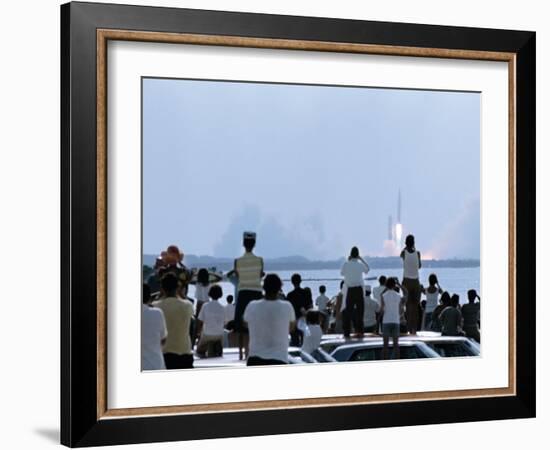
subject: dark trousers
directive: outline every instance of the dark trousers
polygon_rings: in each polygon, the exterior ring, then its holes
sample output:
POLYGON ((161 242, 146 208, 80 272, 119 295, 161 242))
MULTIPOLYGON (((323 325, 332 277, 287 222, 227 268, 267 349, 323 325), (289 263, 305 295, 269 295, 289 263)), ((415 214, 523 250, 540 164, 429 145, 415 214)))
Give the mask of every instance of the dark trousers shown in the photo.
POLYGON ((266 359, 255 356, 252 356, 248 358, 247 362, 247 366, 253 366, 270 365, 274 365, 289 364, 286 362, 274 359, 266 359))
POLYGON ((234 326, 235 331, 244 332, 245 334, 249 330, 244 326, 243 321, 243 315, 247 305, 254 300, 261 299, 263 296, 261 291, 247 290, 238 291, 235 308, 234 326))
POLYGON ((421 292, 420 284, 418 279, 404 278, 402 284, 407 290, 406 308, 405 312, 407 324, 407 331, 414 333, 420 329, 419 313, 421 292))
POLYGON ((193 354, 186 354, 180 355, 173 353, 163 353, 165 364, 167 369, 186 369, 193 368, 193 354))
POLYGON ((348 337, 350 335, 352 322, 356 333, 363 333, 364 298, 363 293, 363 288, 360 286, 348 288, 346 299, 346 308, 342 311, 342 315, 344 336, 348 337))
POLYGON ((302 345, 303 339, 303 332, 296 328, 290 333, 290 346, 299 347, 302 345))

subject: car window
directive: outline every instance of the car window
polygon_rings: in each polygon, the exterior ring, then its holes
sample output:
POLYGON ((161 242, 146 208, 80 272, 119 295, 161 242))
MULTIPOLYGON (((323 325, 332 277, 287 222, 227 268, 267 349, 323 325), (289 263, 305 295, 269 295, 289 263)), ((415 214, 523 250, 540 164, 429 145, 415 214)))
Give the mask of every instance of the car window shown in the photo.
MULTIPOLYGON (((403 359, 413 359, 426 358, 427 356, 415 346, 401 346, 400 349, 400 358, 403 359)), ((393 358, 393 351, 392 353, 392 360, 393 358)))
POLYGON ((438 342, 430 345, 440 356, 445 357, 453 357, 472 356, 474 353, 468 348, 460 343, 444 343, 438 342))
MULTIPOLYGON (((383 355, 383 351, 381 347, 374 348, 369 348, 357 350, 351 355, 350 361, 358 361, 381 360, 383 355)), ((400 359, 412 359, 425 358, 428 357, 415 346, 400 346, 400 359)), ((396 359, 393 351, 393 347, 390 347, 390 352, 389 359, 396 359)))
POLYGON ((366 349, 362 349, 354 351, 351 356, 350 361, 370 361, 380 359, 379 354, 377 358, 376 350, 380 350, 381 349, 368 348, 364 348, 366 349))

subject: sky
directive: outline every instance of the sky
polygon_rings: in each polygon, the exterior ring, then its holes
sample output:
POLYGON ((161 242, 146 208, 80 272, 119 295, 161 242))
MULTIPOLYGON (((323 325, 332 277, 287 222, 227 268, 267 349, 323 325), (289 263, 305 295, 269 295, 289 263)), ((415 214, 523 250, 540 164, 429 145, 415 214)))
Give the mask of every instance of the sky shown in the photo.
POLYGON ((402 198, 401 218, 404 235, 412 233, 424 258, 480 258, 480 93, 331 86, 295 85, 240 82, 143 78, 143 253, 156 254, 171 244, 176 244, 187 254, 235 257, 242 253, 242 231, 257 231, 257 253, 267 258, 298 255, 323 260, 344 257, 355 244, 364 255, 381 256, 394 253, 397 249, 388 247, 388 215, 396 219, 398 190, 402 198))

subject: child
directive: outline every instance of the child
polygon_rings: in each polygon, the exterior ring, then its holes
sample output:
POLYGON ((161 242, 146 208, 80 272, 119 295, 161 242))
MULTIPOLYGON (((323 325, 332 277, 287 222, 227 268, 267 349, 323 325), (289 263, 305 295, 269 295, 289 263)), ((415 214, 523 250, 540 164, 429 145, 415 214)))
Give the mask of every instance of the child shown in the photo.
POLYGON ((328 303, 330 300, 326 294, 326 286, 322 285, 319 288, 319 293, 320 295, 316 298, 315 303, 319 312, 321 313, 321 326, 324 332, 326 332, 328 328, 329 311, 328 310, 328 303))
POLYGON ((212 285, 207 293, 212 301, 205 302, 200 310, 198 317, 199 322, 200 337, 196 351, 198 356, 203 357, 222 356, 225 313, 225 308, 217 301, 223 296, 222 288, 218 285, 212 285))
POLYGON ((371 288, 368 284, 365 288, 364 309, 363 323, 364 327, 364 333, 376 333, 378 329, 377 314, 380 309, 378 302, 371 297, 371 288))
POLYGON ((373 298, 380 304, 381 297, 380 297, 382 292, 384 291, 387 278, 386 276, 382 275, 378 278, 379 284, 379 286, 374 287, 372 291, 373 298))
POLYGON ((319 311, 309 310, 306 314, 306 324, 307 326, 304 331, 304 335, 302 347, 302 350, 310 354, 315 351, 319 347, 323 333, 320 324, 320 315, 319 311))
POLYGON ((425 330, 431 329, 433 313, 439 303, 439 297, 443 292, 439 284, 436 274, 430 274, 428 279, 429 285, 424 291, 426 298, 426 304, 424 312, 424 325, 422 329, 425 330))
POLYGON ((383 335, 383 359, 388 359, 389 353, 389 339, 392 338, 393 352, 395 360, 400 358, 399 344, 400 326, 403 316, 403 306, 406 300, 408 294, 407 290, 404 286, 400 285, 398 280, 392 277, 387 279, 386 284, 386 288, 381 295, 381 311, 383 315, 383 323, 382 327, 383 335), (400 287, 402 291, 402 296, 399 292, 400 287))
POLYGON ((225 329, 227 332, 227 341, 226 343, 228 347, 234 347, 238 346, 238 340, 235 331, 235 324, 234 320, 235 316, 235 304, 233 303, 234 299, 234 295, 228 295, 226 298, 226 305, 224 309, 225 314, 224 323, 225 329))
POLYGON ((208 270, 204 268, 198 270, 196 278, 195 298, 196 300, 196 313, 197 318, 203 305, 209 301, 209 291, 211 284, 211 277, 213 277, 216 282, 221 280, 220 276, 216 274, 210 274, 208 270))

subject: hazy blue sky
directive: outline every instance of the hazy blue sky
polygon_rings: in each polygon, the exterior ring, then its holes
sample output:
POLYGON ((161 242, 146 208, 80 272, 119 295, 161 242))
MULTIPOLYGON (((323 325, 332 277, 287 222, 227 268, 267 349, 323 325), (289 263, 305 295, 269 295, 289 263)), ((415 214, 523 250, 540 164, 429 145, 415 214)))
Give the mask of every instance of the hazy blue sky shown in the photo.
POLYGON ((145 253, 156 253, 170 244, 176 243, 188 254, 231 256, 240 255, 242 230, 249 229, 258 232, 257 252, 266 257, 301 255, 311 258, 332 259, 346 255, 352 245, 358 245, 364 255, 382 255, 388 232, 388 215, 396 216, 398 188, 402 194, 402 220, 405 233, 415 233, 419 250, 437 257, 479 257, 480 121, 480 93, 469 93, 182 80, 143 79, 143 249, 145 253))

